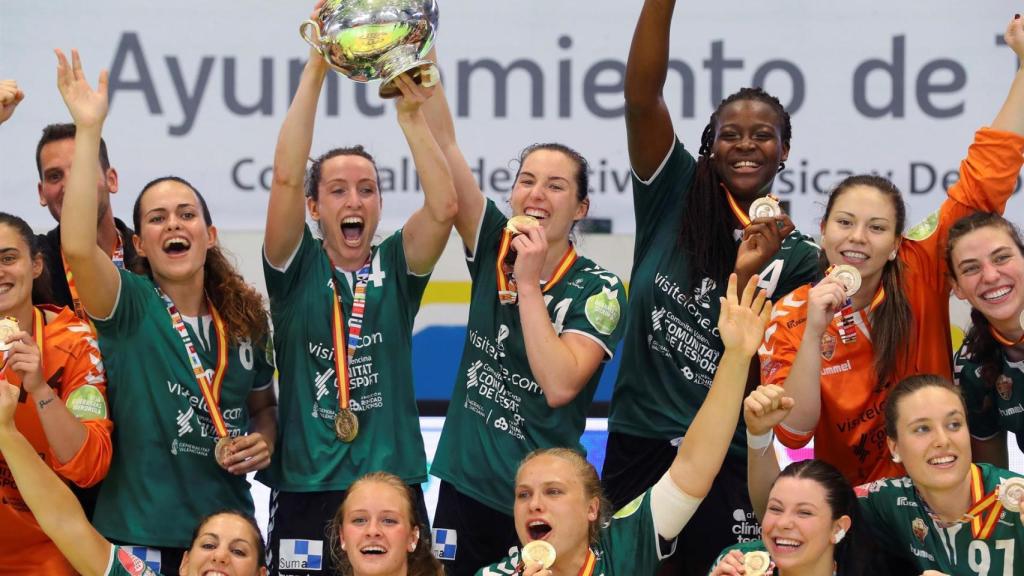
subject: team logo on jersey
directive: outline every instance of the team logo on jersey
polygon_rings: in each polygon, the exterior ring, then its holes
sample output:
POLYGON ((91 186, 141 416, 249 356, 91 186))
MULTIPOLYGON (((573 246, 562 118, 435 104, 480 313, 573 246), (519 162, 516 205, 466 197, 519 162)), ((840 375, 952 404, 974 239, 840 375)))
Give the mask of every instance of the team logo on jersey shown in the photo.
POLYGON ((928 533, 928 528, 923 519, 919 517, 914 519, 911 526, 914 536, 923 544, 928 533))
POLYGON ((603 287, 601 292, 593 295, 588 298, 585 305, 585 315, 593 328, 603 335, 611 335, 617 326, 621 315, 621 311, 617 298, 617 290, 613 290, 603 287))
POLYGON ((905 233, 905 237, 912 240, 919 241, 926 239, 932 235, 938 228, 939 215, 937 211, 931 214, 922 221, 913 227, 905 233))
POLYGON ((107 417, 107 405, 105 399, 99 389, 95 386, 86 384, 73 391, 68 397, 66 404, 69 411, 80 420, 99 419, 103 419, 107 417))
MULTIPOLYGON (((117 561, 126 572, 131 576, 156 576, 156 573, 148 566, 146 562, 130 553, 126 548, 118 548, 117 561)), ((159 566, 159 558, 157 561, 159 566)))
POLYGON ((699 286, 695 287, 694 292, 694 298, 703 308, 708 309, 711 305, 711 297, 708 295, 715 290, 717 286, 713 280, 709 278, 704 278, 699 286))
POLYGON ((821 355, 824 360, 831 361, 834 355, 836 344, 836 338, 826 331, 821 338, 821 355))
POLYGON ((501 324, 499 328, 498 333, 496 339, 496 347, 499 352, 499 357, 506 357, 505 348, 503 342, 509 337, 510 331, 507 325, 501 324))
POLYGON ((1001 374, 996 380, 995 386, 1000 398, 1005 401, 1009 401, 1011 399, 1013 390, 1013 383, 1010 377, 1001 374))

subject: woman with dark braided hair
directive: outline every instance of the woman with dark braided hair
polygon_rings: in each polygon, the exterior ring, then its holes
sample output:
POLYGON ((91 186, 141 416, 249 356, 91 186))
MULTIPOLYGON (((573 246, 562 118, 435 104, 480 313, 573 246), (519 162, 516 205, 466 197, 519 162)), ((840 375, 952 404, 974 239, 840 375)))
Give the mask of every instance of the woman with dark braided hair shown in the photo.
POLYGON ((1018 447, 1024 446, 1024 383, 1024 242, 1018 229, 1010 222, 998 214, 979 212, 956 221, 949 232, 946 255, 955 295, 971 304, 972 325, 954 359, 956 383, 961 387, 967 405, 974 458, 1004 468, 1008 467, 1006 432, 1014 432, 1018 447))
MULTIPOLYGON (((637 24, 627 65, 625 90, 628 144, 633 177, 636 236, 627 328, 624 337, 622 362, 612 400, 603 483, 608 497, 617 509, 643 493, 668 468, 676 451, 672 441, 686 434, 706 397, 724 349, 714 323, 729 274, 735 272, 741 284, 756 273, 771 299, 816 279, 817 247, 797 231, 784 214, 749 219, 752 204, 766 196, 789 153, 791 130, 789 115, 777 99, 758 88, 744 88, 721 102, 703 132, 697 160, 676 137, 662 94, 667 72, 670 29, 674 0, 646 0, 637 24)), ((679 536, 679 573, 705 574, 717 551, 736 541, 736 535, 757 528, 746 495, 743 426, 738 425, 722 470, 694 519, 679 536)))
MULTIPOLYGON (((832 275, 813 287, 801 287, 777 306, 761 352, 762 383, 783 385, 798 404, 775 431, 782 443, 791 448, 804 447, 813 437, 816 456, 838 467, 853 484, 904 474, 899 461, 891 461, 882 426, 881 409, 892 385, 911 375, 929 373, 952 379, 948 300, 951 286, 943 248, 948 230, 956 220, 976 211, 1002 212, 1013 190, 1024 159, 1024 72, 1018 72, 1003 106, 989 127, 979 129, 960 169, 960 177, 937 212, 903 236, 906 214, 900 191, 886 179, 871 175, 851 176, 839 184, 829 197, 821 227, 822 267, 841 266, 857 276, 859 287, 851 288, 832 275)), ((1018 16, 1009 23, 1005 39, 1019 56, 1024 54, 1024 29, 1018 16)))

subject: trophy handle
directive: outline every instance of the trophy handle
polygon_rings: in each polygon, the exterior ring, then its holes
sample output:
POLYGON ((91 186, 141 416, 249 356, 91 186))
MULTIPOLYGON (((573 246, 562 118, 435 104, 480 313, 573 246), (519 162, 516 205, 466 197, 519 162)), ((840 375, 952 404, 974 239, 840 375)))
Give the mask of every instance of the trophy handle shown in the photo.
POLYGON ((324 55, 320 45, 321 39, 320 31, 318 23, 313 20, 305 20, 299 27, 300 37, 322 56, 324 55), (310 36, 310 31, 315 35, 312 39, 310 36))

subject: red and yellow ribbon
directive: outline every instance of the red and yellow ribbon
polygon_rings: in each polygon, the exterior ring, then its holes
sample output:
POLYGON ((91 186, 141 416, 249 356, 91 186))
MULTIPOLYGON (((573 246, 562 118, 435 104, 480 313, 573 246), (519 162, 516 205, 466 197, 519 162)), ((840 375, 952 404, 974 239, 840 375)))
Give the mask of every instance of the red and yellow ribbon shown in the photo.
MULTIPOLYGON (((499 244, 496 266, 497 287, 499 299, 503 304, 514 304, 517 299, 517 290, 516 283, 509 270, 504 267, 505 260, 511 249, 511 244, 514 234, 506 228, 499 244)), ((559 261, 550 278, 543 286, 542 293, 547 293, 567 274, 578 257, 574 247, 570 241, 568 248, 559 261)))

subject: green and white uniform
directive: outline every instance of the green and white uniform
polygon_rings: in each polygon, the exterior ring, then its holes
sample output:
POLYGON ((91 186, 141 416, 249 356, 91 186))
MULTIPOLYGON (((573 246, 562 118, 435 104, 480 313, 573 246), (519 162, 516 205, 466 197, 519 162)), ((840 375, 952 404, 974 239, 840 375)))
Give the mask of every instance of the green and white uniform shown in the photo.
MULTIPOLYGON (((708 392, 724 348, 716 327, 720 311, 719 298, 725 296, 726 287, 709 278, 693 278, 687 257, 680 252, 679 239, 686 199, 693 181, 696 161, 677 140, 663 164, 648 182, 633 177, 633 196, 636 224, 634 261, 631 276, 628 324, 623 340, 622 359, 610 407, 609 430, 638 437, 669 440, 685 434, 708 392)), ((807 237, 795 231, 784 239, 777 257, 760 272, 760 286, 766 289, 770 298, 778 298, 817 278, 819 248, 807 237)), ((741 420, 730 448, 730 455, 745 458, 744 426, 741 420)))
MULTIPOLYGON (((229 473, 217 464, 213 452, 217 437, 206 402, 196 380, 180 334, 175 331, 166 307, 150 278, 120 270, 120 293, 110 318, 94 320, 108 377, 108 399, 114 423, 112 464, 100 491, 92 523, 106 538, 148 546, 184 548, 190 546, 192 530, 199 519, 214 510, 232 507, 252 513, 253 507, 247 478, 229 473)), ((274 369, 264 354, 265 347, 244 340, 228 351, 219 404, 231 436, 244 435, 250 426, 246 402, 251 392, 271 386, 274 369)), ((218 348, 207 318, 196 319, 202 330, 197 330, 187 318, 185 324, 204 367, 211 372, 216 366, 218 348)))
POLYGON ((368 472, 383 470, 395 474, 411 485, 426 481, 426 462, 413 386, 411 352, 413 322, 429 277, 410 274, 406 263, 401 230, 394 233, 371 251, 371 272, 368 278, 360 344, 349 367, 351 396, 349 406, 359 419, 359 433, 353 443, 342 443, 335 434, 334 421, 339 405, 331 320, 333 305, 332 282, 337 282, 344 318, 348 319, 352 309, 355 274, 334 270, 322 245, 306 227, 296 252, 281 270, 263 262, 275 334, 276 359, 279 372, 279 417, 277 449, 270 466, 256 477, 276 490, 290 492, 315 492, 346 489, 357 479, 368 472))
POLYGON ((987 382, 982 376, 982 366, 968 353, 966 344, 954 355, 954 370, 955 380, 962 390, 968 410, 969 427, 972 437, 981 440, 990 439, 1001 431, 1008 431, 1015 434, 1018 446, 1024 451, 1024 361, 1012 362, 1006 356, 1004 351, 999 351, 999 365, 1000 371, 994 382, 987 382))
MULTIPOLYGON (((596 558, 592 576, 613 576, 617 575, 642 576, 655 574, 661 561, 671 553, 671 547, 660 538, 655 529, 651 506, 651 489, 614 514, 611 520, 601 528, 597 545, 592 548, 596 558)), ((520 560, 518 549, 514 554, 497 563, 480 569, 476 576, 508 576, 515 573, 520 560)))
MULTIPOLYGON (((1010 576, 1024 573, 1024 525, 1019 514, 1003 509, 990 536, 984 540, 974 538, 970 523, 957 523, 945 528, 935 522, 927 512, 926 505, 909 477, 879 480, 856 488, 862 519, 875 533, 881 545, 889 547, 892 552, 914 561, 919 570, 935 570, 954 576, 1010 576)), ((980 468, 984 494, 990 494, 1004 479, 1020 476, 1012 472, 982 463, 974 465, 980 468)))
MULTIPOLYGON (((512 514, 514 475, 523 456, 536 448, 567 447, 584 450, 579 442, 603 366, 598 368, 572 402, 557 409, 549 407, 539 384, 534 379, 528 359, 517 305, 500 304, 497 292, 497 253, 507 218, 488 200, 478 230, 478 237, 467 261, 473 285, 466 340, 456 382, 431 474, 450 482, 460 492, 503 513, 512 514)), ((610 359, 624 329, 620 319, 626 300, 625 290, 618 277, 580 255, 561 280, 545 293, 545 302, 557 334, 576 333, 592 339, 603 348, 610 359)))

